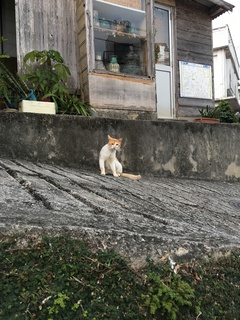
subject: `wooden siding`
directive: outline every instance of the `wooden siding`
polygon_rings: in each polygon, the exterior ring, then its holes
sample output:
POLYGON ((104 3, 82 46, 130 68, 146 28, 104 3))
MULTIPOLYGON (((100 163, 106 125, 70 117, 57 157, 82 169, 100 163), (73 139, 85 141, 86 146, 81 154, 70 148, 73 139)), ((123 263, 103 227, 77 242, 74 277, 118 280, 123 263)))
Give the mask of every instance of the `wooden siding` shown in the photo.
POLYGON ((95 108, 116 110, 143 111, 149 111, 151 112, 156 111, 155 104, 155 82, 151 80, 147 79, 141 79, 125 77, 120 75, 116 76, 108 74, 101 74, 89 74, 90 94, 90 102, 95 108))
MULTIPOLYGON (((177 63, 176 67, 177 71, 176 76, 176 95, 178 98, 178 109, 177 116, 190 116, 199 115, 198 108, 199 106, 213 105, 213 100, 189 99, 180 98, 179 88, 180 86, 179 78, 180 80, 179 72, 178 61, 184 61, 189 62, 209 65, 213 68, 212 35, 212 20, 206 7, 190 0, 178 0, 176 4, 176 46, 177 44, 176 53, 176 59, 177 63)), ((213 75, 213 69, 212 70, 213 75)))
POLYGON ((15 0, 16 10, 16 29, 18 61, 18 68, 21 72, 22 64, 22 60, 25 54, 33 50, 48 50, 52 49, 60 52, 64 59, 66 64, 70 69, 72 76, 68 84, 70 90, 74 91, 79 87, 78 74, 77 43, 76 20, 76 0, 52 0, 48 1, 44 0, 15 0))
POLYGON ((77 16, 78 44, 79 66, 79 75, 81 86, 81 92, 82 98, 85 102, 90 100, 89 99, 89 90, 88 69, 88 51, 86 35, 87 34, 86 29, 85 7, 85 1, 83 0, 77 0, 77 16))

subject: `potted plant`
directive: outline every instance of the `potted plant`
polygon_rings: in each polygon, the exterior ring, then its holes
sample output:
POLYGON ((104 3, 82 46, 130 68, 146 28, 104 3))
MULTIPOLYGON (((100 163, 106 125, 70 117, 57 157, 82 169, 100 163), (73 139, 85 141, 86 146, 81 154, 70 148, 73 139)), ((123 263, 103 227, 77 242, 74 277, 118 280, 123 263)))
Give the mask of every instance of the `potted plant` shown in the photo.
POLYGON ((217 122, 226 123, 238 123, 240 122, 234 110, 230 105, 228 101, 222 100, 221 100, 218 105, 217 107, 211 108, 208 106, 204 109, 199 110, 201 117, 194 120, 197 122, 206 122, 211 123, 217 122))
POLYGON ((53 50, 45 51, 47 50, 41 51, 33 50, 25 55, 23 59, 23 64, 25 68, 26 73, 22 75, 22 79, 27 82, 28 86, 33 89, 37 98, 38 102, 31 104, 27 101, 22 101, 20 108, 21 111, 33 112, 42 113, 50 113, 55 114, 57 109, 57 102, 55 97, 59 97, 59 99, 64 99, 64 96, 68 94, 68 90, 66 85, 70 71, 64 63, 63 59, 58 51, 53 50))
POLYGON ((58 51, 53 50, 45 51, 47 50, 41 51, 34 50, 25 55, 23 62, 27 72, 23 75, 23 79, 27 82, 29 86, 33 88, 38 100, 49 99, 55 103, 57 112, 64 114, 74 114, 88 116, 92 114, 93 108, 87 103, 83 103, 79 98, 79 97, 76 91, 75 94, 70 94, 67 87, 67 82, 68 78, 71 74, 69 68, 65 65, 64 60, 58 51))
POLYGON ((206 106, 206 108, 199 109, 200 117, 195 119, 195 122, 214 123, 219 123, 220 121, 218 115, 217 109, 214 107, 206 106))
POLYGON ((33 50, 25 55, 23 59, 23 64, 27 72, 23 76, 23 78, 34 91, 36 96, 39 101, 50 95, 57 95, 62 97, 69 92, 66 85, 68 78, 71 74, 69 68, 65 65, 64 60, 59 52, 54 50, 42 51, 33 50))

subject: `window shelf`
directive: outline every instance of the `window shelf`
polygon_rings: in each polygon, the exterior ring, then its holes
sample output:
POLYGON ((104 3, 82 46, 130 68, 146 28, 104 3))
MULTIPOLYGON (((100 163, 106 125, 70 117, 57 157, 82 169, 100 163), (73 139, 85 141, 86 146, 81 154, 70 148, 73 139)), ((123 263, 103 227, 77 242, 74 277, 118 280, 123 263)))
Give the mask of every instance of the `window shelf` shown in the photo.
MULTIPOLYGON (((93 0, 93 8, 94 12, 97 12, 100 27, 103 27, 103 29, 109 29, 118 23, 122 23, 127 22, 130 24, 129 28, 133 30, 130 33, 126 32, 121 32, 128 34, 134 34, 138 35, 142 37, 146 36, 146 12, 142 10, 135 9, 99 0, 93 0), (104 28, 104 27, 100 25, 105 23, 109 25, 109 28, 104 28)), ((97 21, 94 20, 94 24, 96 28, 97 21)))
POLYGON ((115 30, 117 29, 103 28, 98 26, 94 26, 94 28, 96 31, 105 32, 109 35, 116 36, 132 38, 136 38, 145 40, 146 38, 146 36, 142 36, 136 33, 131 33, 119 31, 115 30))
MULTIPOLYGON (((129 74, 129 76, 147 76, 147 44, 146 21, 146 12, 144 11, 102 0, 93 0, 93 19, 94 39, 95 67, 94 69, 100 72, 111 72, 115 64, 117 64, 116 68, 118 74, 129 74), (114 58, 116 62, 112 62, 114 58)), ((140 1, 145 4, 145 0, 140 1)))

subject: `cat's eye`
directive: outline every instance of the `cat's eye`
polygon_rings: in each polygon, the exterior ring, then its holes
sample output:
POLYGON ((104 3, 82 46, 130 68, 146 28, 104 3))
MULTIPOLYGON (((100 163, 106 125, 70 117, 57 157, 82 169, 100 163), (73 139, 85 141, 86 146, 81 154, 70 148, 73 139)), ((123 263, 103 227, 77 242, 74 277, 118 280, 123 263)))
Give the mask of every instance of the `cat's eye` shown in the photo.
POLYGON ((114 143, 111 144, 114 145, 114 143))

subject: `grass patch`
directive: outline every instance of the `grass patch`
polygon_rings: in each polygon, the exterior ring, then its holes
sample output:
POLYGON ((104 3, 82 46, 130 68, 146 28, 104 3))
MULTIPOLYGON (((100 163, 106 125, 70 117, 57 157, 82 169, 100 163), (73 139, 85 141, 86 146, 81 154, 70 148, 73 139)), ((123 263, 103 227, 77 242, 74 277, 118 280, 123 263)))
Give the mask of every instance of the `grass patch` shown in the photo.
POLYGON ((214 319, 229 320, 240 319, 240 282, 238 274, 240 263, 239 253, 235 252, 228 257, 209 262, 198 261, 193 264, 181 264, 176 266, 177 274, 173 271, 168 260, 157 263, 149 260, 144 268, 140 270, 132 270, 125 259, 112 250, 94 252, 85 241, 71 239, 68 235, 61 237, 45 237, 39 242, 31 241, 24 247, 19 247, 18 242, 14 239, 3 241, 0 245, 1 260, 0 265, 0 290, 1 294, 0 307, 0 320, 7 320, 19 319, 24 320, 36 319, 53 320, 73 320, 78 319, 97 320, 106 319, 123 320, 162 319, 167 320, 214 319))

